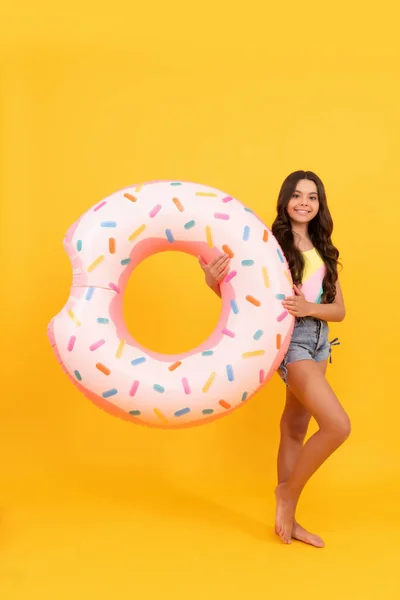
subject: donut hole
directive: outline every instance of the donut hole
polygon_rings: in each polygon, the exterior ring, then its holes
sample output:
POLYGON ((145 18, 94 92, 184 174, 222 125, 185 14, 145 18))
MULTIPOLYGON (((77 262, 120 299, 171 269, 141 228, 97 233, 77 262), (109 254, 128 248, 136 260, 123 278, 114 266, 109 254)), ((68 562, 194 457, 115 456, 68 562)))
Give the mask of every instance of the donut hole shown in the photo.
POLYGON ((201 345, 214 331, 221 315, 222 303, 220 298, 206 286, 203 273, 196 258, 183 252, 167 251, 151 255, 138 265, 131 274, 125 290, 123 304, 123 313, 126 325, 130 333, 137 342, 151 351, 166 354, 181 354, 201 345))

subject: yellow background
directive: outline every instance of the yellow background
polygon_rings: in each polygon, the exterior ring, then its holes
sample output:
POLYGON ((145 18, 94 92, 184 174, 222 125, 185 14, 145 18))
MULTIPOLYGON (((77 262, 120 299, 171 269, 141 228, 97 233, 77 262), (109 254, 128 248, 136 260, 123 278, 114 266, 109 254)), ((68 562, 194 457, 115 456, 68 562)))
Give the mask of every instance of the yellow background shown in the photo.
MULTIPOLYGON (((399 49, 395 6, 384 0, 370 13, 364 3, 281 2, 274 5, 252 0, 243 4, 205 1, 194 5, 183 1, 131 3, 39 2, 3 7, 0 22, 1 75, 0 134, 1 251, 0 596, 4 600, 167 598, 316 598, 389 600, 400 597, 398 569, 399 497, 398 297, 399 209, 398 179, 400 126, 399 49), (61 243, 66 230, 87 208, 116 189, 149 179, 181 179, 204 182, 239 198, 271 225, 280 184, 289 172, 299 169, 315 170, 325 182, 344 268, 341 277, 348 313, 345 322, 330 328, 341 340, 328 376, 353 421, 352 437, 308 484, 299 508, 299 520, 324 537, 328 546, 322 552, 296 544, 284 548, 273 534, 275 463, 284 389, 277 376, 241 410, 210 425, 183 431, 146 430, 106 415, 77 392, 59 368, 46 337, 47 322, 64 306, 72 274, 61 243)), ((166 254, 149 259, 133 274, 125 300, 125 315, 132 333, 153 349, 170 352, 188 349, 210 333, 218 318, 219 300, 204 286, 200 270, 192 257, 166 254)))

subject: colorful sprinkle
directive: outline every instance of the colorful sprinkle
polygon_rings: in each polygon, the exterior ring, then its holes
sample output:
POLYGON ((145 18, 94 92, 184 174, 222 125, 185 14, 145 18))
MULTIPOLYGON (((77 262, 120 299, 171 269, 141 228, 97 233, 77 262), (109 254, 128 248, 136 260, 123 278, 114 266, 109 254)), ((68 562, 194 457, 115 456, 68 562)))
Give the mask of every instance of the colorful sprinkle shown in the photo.
POLYGON ((264 332, 261 330, 257 330, 253 337, 253 338, 258 341, 262 336, 264 332))
POLYGON ((131 261, 131 259, 130 258, 126 258, 126 259, 121 260, 121 265, 124 266, 130 263, 131 261))
POLYGON ((183 378, 182 381, 183 388, 186 395, 188 395, 192 392, 191 391, 187 378, 183 378))
POLYGON ((234 381, 234 374, 232 365, 228 365, 227 364, 226 369, 228 380, 229 381, 231 382, 234 381))
POLYGON ((222 249, 226 255, 227 255, 231 258, 235 257, 233 252, 228 245, 224 245, 223 244, 222 249))
POLYGON ((179 182, 173 182, 169 185, 174 186, 180 186, 183 184, 179 182))
POLYGON ((207 415, 213 414, 214 410, 212 409, 204 409, 202 412, 202 414, 207 415))
POLYGON ((129 241, 133 241, 136 238, 145 230, 146 226, 145 224, 142 224, 139 228, 134 231, 128 239, 129 241))
POLYGON ((194 220, 190 220, 192 221, 187 222, 184 226, 186 230, 193 228, 195 225, 196 224, 194 220))
POLYGON ((158 213, 161 209, 162 207, 163 206, 159 204, 155 206, 154 207, 149 213, 149 217, 151 218, 154 218, 158 213))
POLYGON ((109 288, 119 294, 120 292, 120 288, 118 286, 111 282, 110 284, 109 282, 109 288))
POLYGON ((74 347, 76 340, 76 336, 71 336, 68 343, 67 348, 68 351, 72 351, 74 347))
POLYGON ((100 255, 87 269, 87 271, 90 272, 94 270, 104 259, 104 255, 100 255))
POLYGON ((85 297, 86 300, 89 301, 92 299, 95 289, 94 287, 89 287, 87 291, 85 297))
POLYGON ((231 201, 233 198, 230 196, 228 196, 222 199, 223 204, 224 203, 227 203, 231 201))
POLYGON ((174 415, 177 417, 179 417, 189 413, 190 412, 190 408, 188 407, 181 409, 175 412, 174 415))
POLYGON ((276 294, 275 297, 277 300, 283 300, 285 299, 285 295, 283 294, 276 294))
POLYGON ((138 389, 139 385, 139 381, 135 380, 132 385, 129 391, 129 395, 132 397, 135 396, 136 393, 138 389))
POLYGON ((270 287, 269 279, 268 275, 268 271, 267 271, 266 267, 262 267, 262 274, 264 282, 265 287, 268 288, 270 287))
POLYGON ((144 363, 145 361, 146 363, 146 358, 144 357, 139 357, 139 358, 132 360, 131 363, 132 366, 136 366, 144 363))
POLYGON ((261 302, 257 299, 250 295, 248 295, 247 297, 246 295, 246 300, 255 306, 259 307, 261 304, 261 302))
POLYGON ((120 358, 122 354, 125 344, 125 340, 121 340, 118 346, 116 353, 116 358, 120 358))
POLYGON ((217 197, 217 195, 216 193, 204 192, 196 192, 195 196, 212 197, 217 197))
POLYGON ((96 366, 97 369, 105 375, 107 376, 110 375, 111 372, 110 369, 101 363, 97 363, 96 366))
POLYGON ((263 383, 263 382, 265 378, 265 372, 262 368, 259 372, 259 380, 260 384, 263 383))
POLYGON ((219 405, 226 409, 228 409, 232 406, 229 403, 224 400, 220 400, 219 403, 219 405))
POLYGON ((282 254, 279 248, 277 248, 277 253, 282 263, 284 263, 284 259, 282 254))
POLYGON ((214 213, 214 219, 225 220, 229 220, 231 216, 225 213, 219 213, 218 212, 214 213))
POLYGON ((109 323, 109 319, 108 318, 104 318, 100 317, 96 319, 99 324, 107 324, 109 323))
POLYGON ((263 233, 263 241, 266 242, 268 241, 268 231, 265 229, 263 233))
POLYGON ((100 223, 101 227, 112 228, 117 227, 117 222, 115 221, 101 221, 100 223))
POLYGON ((289 272, 285 271, 284 274, 288 281, 290 285, 291 286, 292 286, 292 282, 291 278, 288 273, 289 272))
POLYGON ((213 247, 213 240, 212 231, 210 227, 208 226, 206 226, 206 236, 208 247, 211 248, 213 247))
POLYGON ((216 376, 216 374, 214 371, 209 377, 204 386, 202 391, 205 393, 208 391, 212 384, 216 376))
POLYGON ((94 208, 94 212, 98 211, 101 208, 106 204, 106 201, 104 201, 102 202, 94 208))
POLYGON ((136 185, 135 190, 136 193, 140 192, 144 184, 142 183, 140 183, 136 185))
POLYGON ((284 320, 288 315, 288 313, 289 312, 285 311, 284 312, 280 314, 277 318, 277 321, 280 322, 284 320))
POLYGON ((104 398, 108 398, 117 394, 118 392, 119 391, 115 388, 110 389, 102 393, 102 397, 104 398))
POLYGON ((98 349, 100 347, 105 344, 105 340, 104 339, 100 339, 89 346, 90 351, 94 351, 98 349))
POLYGON ((168 370, 172 372, 172 371, 176 370, 180 365, 181 367, 182 362, 181 361, 177 361, 168 367, 168 370))
POLYGON ((230 303, 231 305, 232 310, 234 314, 238 314, 239 312, 239 310, 235 299, 232 299, 230 303))
POLYGON ((125 192, 124 197, 133 202, 136 202, 137 200, 138 199, 134 196, 128 193, 126 193, 125 192))
POLYGON ((139 410, 131 410, 133 411, 129 411, 129 414, 133 416, 139 416, 141 415, 141 411, 139 410))
POLYGON ((265 354, 265 350, 259 350, 255 351, 252 351, 243 353, 242 356, 244 358, 249 358, 257 356, 260 356, 265 354))
POLYGON ((243 234, 243 241, 248 241, 250 236, 250 228, 249 226, 245 226, 243 234))
POLYGON ((115 254, 116 250, 116 242, 115 238, 109 238, 109 250, 110 254, 115 254))
POLYGON ((81 326, 81 323, 77 318, 74 313, 70 308, 68 311, 68 314, 70 317, 74 322, 77 326, 81 326))
POLYGON ((225 335, 229 337, 234 338, 236 334, 230 330, 226 328, 225 328, 220 332, 225 335))
POLYGON ((78 240, 77 243, 77 250, 79 253, 82 249, 82 240, 78 240))
POLYGON ((247 207, 244 207, 244 209, 246 212, 253 213, 253 210, 247 207))
POLYGON ((247 391, 246 393, 245 391, 242 396, 241 401, 245 401, 247 399, 248 395, 247 391))
POLYGON ((206 351, 202 352, 202 356, 211 356, 215 353, 211 350, 206 351))
POLYGON ((154 413, 162 422, 167 423, 168 423, 168 421, 167 419, 159 409, 155 408, 153 410, 154 413))
POLYGON ((184 211, 184 207, 178 198, 173 198, 172 200, 175 205, 180 212, 182 212, 184 211))
POLYGON ((254 265, 254 260, 248 259, 250 260, 244 260, 241 262, 242 266, 250 266, 254 265))
POLYGON ((157 391, 159 393, 163 393, 165 392, 165 388, 162 386, 158 384, 154 384, 153 387, 154 391, 157 391))
POLYGON ((235 271, 231 271, 226 277, 224 281, 227 283, 231 281, 237 274, 237 272, 235 271))
POLYGON ((165 230, 166 236, 169 242, 172 243, 175 241, 171 230, 169 229, 165 230))
POLYGON ((281 334, 277 334, 276 341, 276 348, 279 350, 281 348, 281 344, 282 338, 281 334))
POLYGON ((75 370, 74 373, 75 376, 78 381, 82 381, 82 377, 79 371, 77 370, 75 370))

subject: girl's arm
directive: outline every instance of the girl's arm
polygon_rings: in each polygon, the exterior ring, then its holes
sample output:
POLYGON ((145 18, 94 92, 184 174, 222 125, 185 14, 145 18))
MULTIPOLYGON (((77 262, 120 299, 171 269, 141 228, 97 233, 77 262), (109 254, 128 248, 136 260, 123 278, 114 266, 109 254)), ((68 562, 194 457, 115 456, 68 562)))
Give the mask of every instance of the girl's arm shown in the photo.
POLYGON ((334 302, 330 304, 320 304, 309 302, 307 301, 303 292, 296 286, 294 286, 295 296, 286 297, 282 302, 283 307, 293 316, 301 318, 307 316, 330 322, 338 322, 344 319, 346 312, 342 293, 339 281, 336 282, 336 297, 334 302))
POLYGON ((310 312, 309 316, 322 320, 330 322, 340 322, 344 320, 346 313, 343 296, 339 280, 337 280, 336 285, 336 297, 333 303, 329 304, 320 304, 310 303, 310 312))

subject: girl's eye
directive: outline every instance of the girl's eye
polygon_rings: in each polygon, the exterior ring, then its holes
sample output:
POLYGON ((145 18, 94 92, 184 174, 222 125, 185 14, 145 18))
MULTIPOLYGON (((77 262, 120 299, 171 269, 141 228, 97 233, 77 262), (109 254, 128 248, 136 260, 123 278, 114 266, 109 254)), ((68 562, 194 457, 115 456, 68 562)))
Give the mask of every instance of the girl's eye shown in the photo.
MULTIPOLYGON (((294 195, 293 193, 293 198, 298 198, 300 197, 299 194, 295 193, 294 195)), ((312 200, 317 200, 317 197, 315 196, 309 198, 312 200)))

